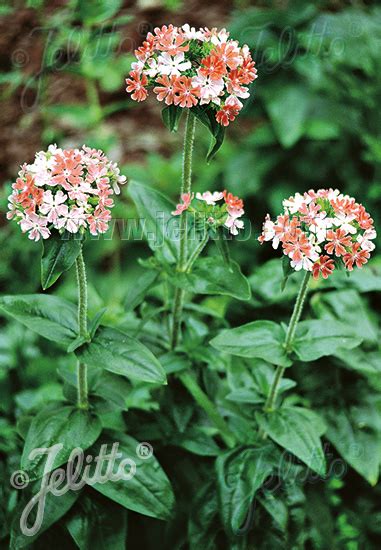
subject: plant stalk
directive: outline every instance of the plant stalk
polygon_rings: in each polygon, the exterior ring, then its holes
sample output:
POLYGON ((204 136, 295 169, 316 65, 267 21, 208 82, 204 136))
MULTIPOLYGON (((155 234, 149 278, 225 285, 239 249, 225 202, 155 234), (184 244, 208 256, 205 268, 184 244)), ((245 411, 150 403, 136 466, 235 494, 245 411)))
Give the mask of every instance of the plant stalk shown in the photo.
MULTIPOLYGON (((78 317, 79 335, 85 337, 87 336, 87 311, 88 303, 86 270, 83 256, 82 249, 76 260, 76 267, 78 290, 78 317)), ((77 362, 77 403, 79 408, 84 409, 88 409, 88 393, 87 370, 87 365, 79 361, 77 362)))
POLYGON ((182 372, 178 376, 182 383, 193 397, 198 404, 206 413, 211 420, 219 430, 220 435, 222 439, 229 448, 235 447, 235 437, 213 403, 204 391, 199 386, 193 374, 189 372, 182 372))
MULTIPOLYGON (((183 155, 183 165, 181 191, 181 196, 185 193, 191 193, 192 159, 196 119, 189 109, 187 110, 184 136, 183 155)), ((171 341, 171 349, 173 350, 177 347, 180 334, 181 320, 185 293, 183 289, 176 288, 174 297, 173 314, 171 341)), ((180 219, 180 236, 179 257, 177 267, 177 271, 185 271, 187 259, 187 233, 186 212, 182 212, 180 219)))
MULTIPOLYGON (((311 273, 307 271, 303 279, 294 307, 288 328, 285 341, 285 348, 287 353, 291 353, 291 348, 297 327, 303 308, 307 294, 311 273)), ((279 365, 278 364, 274 377, 271 388, 264 407, 265 411, 269 411, 273 410, 276 400, 280 384, 286 368, 279 365)))

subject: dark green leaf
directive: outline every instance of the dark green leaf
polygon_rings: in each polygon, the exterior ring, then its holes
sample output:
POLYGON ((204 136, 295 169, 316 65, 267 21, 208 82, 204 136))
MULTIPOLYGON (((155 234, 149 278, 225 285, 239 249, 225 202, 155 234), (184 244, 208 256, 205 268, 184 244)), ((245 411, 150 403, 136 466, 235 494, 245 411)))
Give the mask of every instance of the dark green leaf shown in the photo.
POLYGON ((218 480, 218 486, 220 505, 221 518, 226 529, 234 534, 238 534, 240 529, 244 524, 254 500, 255 495, 266 479, 272 472, 274 468, 274 448, 270 445, 266 445, 260 448, 248 447, 243 447, 229 451, 217 458, 216 465, 218 480))
POLYGON ((173 105, 165 107, 162 111, 162 118, 165 125, 171 132, 177 132, 179 124, 179 122, 183 112, 183 108, 173 105))
MULTIPOLYGON (((80 491, 70 491, 60 496, 55 496, 48 492, 46 497, 41 527, 35 535, 28 535, 23 533, 20 528, 20 519, 27 503, 41 491, 41 482, 39 481, 29 485, 27 489, 24 489, 22 497, 16 509, 13 513, 13 521, 11 529, 11 535, 10 550, 18 550, 22 548, 31 548, 31 546, 38 538, 42 534, 51 526, 60 520, 70 509, 74 504, 80 495, 80 491)), ((28 518, 27 527, 32 528, 36 520, 37 506, 37 502, 28 518)))
POLYGON ((68 345, 77 337, 78 329, 77 311, 74 305, 61 298, 51 295, 47 295, 31 294, 33 295, 4 296, 0 298, 0 309, 40 335, 52 341, 68 345))
POLYGON ((210 344, 217 349, 223 352, 242 357, 253 358, 261 358, 273 364, 287 367, 292 364, 286 353, 284 347, 284 342, 285 336, 283 328, 279 325, 271 321, 256 321, 231 329, 223 330, 218 336, 211 340, 210 344))
POLYGON ((215 155, 218 151, 223 143, 225 134, 225 127, 217 123, 215 116, 216 112, 209 107, 211 106, 198 106, 191 109, 191 111, 202 124, 207 127, 212 136, 212 140, 207 156, 207 162, 210 162, 215 155))
POLYGON ((310 468, 321 475, 325 475, 325 458, 320 439, 326 428, 324 423, 317 414, 305 408, 288 406, 265 414, 257 414, 258 423, 265 433, 279 445, 296 456, 310 468))
POLYGON ((353 422, 345 411, 337 410, 333 410, 326 413, 328 428, 326 436, 336 448, 346 462, 373 486, 377 484, 381 460, 380 447, 380 434, 376 434, 362 429, 353 422))
POLYGON ((165 473, 154 456, 146 459, 141 459, 138 454, 139 442, 129 436, 120 433, 102 437, 92 449, 93 456, 97 455, 102 444, 108 445, 109 451, 115 441, 119 443, 118 452, 122 455, 115 462, 114 474, 116 473, 120 462, 126 459, 133 460, 136 464, 136 473, 130 480, 109 481, 103 484, 98 483, 94 485, 94 489, 128 509, 152 517, 165 520, 170 518, 174 504, 174 496, 171 485, 165 473))
POLYGON ((218 504, 217 495, 213 483, 208 483, 198 492, 192 503, 190 516, 188 523, 188 532, 189 546, 190 550, 214 550, 216 547, 215 540, 217 533, 217 524, 218 504))
POLYGON ((249 300, 251 295, 250 287, 248 281, 241 271, 239 265, 232 260, 228 266, 223 259, 216 256, 199 259, 191 271, 186 273, 173 271, 168 274, 170 281, 176 286, 197 294, 206 294, 227 295, 242 300, 249 300))
POLYGON ((147 293, 156 283, 158 279, 159 275, 157 271, 151 270, 145 270, 140 276, 129 285, 125 301, 125 305, 127 310, 132 310, 136 308, 144 299, 147 293))
POLYGON ((70 518, 66 522, 66 526, 73 539, 80 550, 120 550, 125 550, 126 546, 127 526, 127 511, 116 504, 105 499, 100 502, 96 499, 87 497, 81 501, 75 512, 70 514, 70 518))
POLYGON ((36 479, 58 467, 66 462, 74 448, 79 447, 85 450, 95 442, 101 433, 101 424, 99 418, 90 412, 82 410, 69 406, 58 406, 45 408, 33 419, 26 438, 21 460, 21 468, 29 473, 31 478, 36 479), (48 470, 44 471, 47 460, 47 453, 37 453, 35 457, 29 458, 30 453, 39 448, 48 448, 58 444, 64 445, 61 449, 57 449, 56 457, 48 470))
POLYGON ((300 322, 297 328, 296 338, 291 347, 301 361, 313 361, 322 357, 332 355, 336 352, 342 349, 353 349, 361 344, 362 338, 356 334, 356 329, 352 326, 339 321, 329 320, 311 320, 300 322))
POLYGON ((81 251, 82 241, 79 237, 66 231, 61 235, 57 232, 53 233, 47 240, 43 241, 43 251, 41 261, 41 284, 44 291, 55 283, 62 273, 70 269, 81 251))
POLYGON ((155 189, 133 181, 129 183, 128 189, 138 211, 142 230, 146 238, 151 249, 168 262, 175 263, 178 257, 179 239, 174 237, 178 229, 179 218, 172 215, 175 205, 166 197, 155 189))
POLYGON ((88 344, 76 350, 77 357, 85 363, 96 367, 103 368, 111 372, 125 376, 131 379, 161 384, 166 384, 166 376, 163 368, 159 362, 148 348, 135 339, 128 336, 119 330, 108 327, 100 327, 91 343, 88 344))

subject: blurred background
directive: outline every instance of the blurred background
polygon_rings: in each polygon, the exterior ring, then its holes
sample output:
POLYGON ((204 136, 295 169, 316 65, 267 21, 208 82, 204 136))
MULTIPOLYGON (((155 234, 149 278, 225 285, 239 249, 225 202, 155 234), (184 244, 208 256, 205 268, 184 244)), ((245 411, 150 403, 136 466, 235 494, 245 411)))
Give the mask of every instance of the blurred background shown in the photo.
MULTIPOLYGON (((210 138, 201 127, 197 131, 194 171, 194 190, 228 189, 245 199, 245 211, 252 224, 253 237, 259 232, 265 213, 278 214, 284 197, 313 188, 336 187, 364 204, 380 228, 381 214, 381 8, 378 1, 321 0, 313 3, 303 0, 251 2, 247 0, 136 0, 2 1, 0 8, 0 175, 0 293, 39 292, 40 245, 28 240, 14 223, 6 222, 7 197, 21 163, 33 161, 34 153, 54 142, 63 147, 86 145, 103 149, 109 157, 120 163, 125 176, 149 184, 176 199, 181 175, 181 132, 171 135, 161 123, 161 106, 153 97, 142 104, 135 103, 126 95, 124 82, 133 59, 133 51, 155 26, 171 23, 213 27, 227 26, 233 37, 250 46, 260 75, 252 87, 251 95, 238 119, 228 128, 224 145, 210 165, 204 161, 210 138)), ((46 399, 63 398, 55 373, 61 360, 56 350, 16 324, 2 321, 0 337, 0 453, 13 452, 19 445, 13 419, 21 412, 33 411, 46 399)), ((117 319, 124 315, 123 304, 129 284, 142 270, 136 259, 150 255, 145 242, 114 237, 87 243, 86 255, 90 268, 90 302, 93 312, 107 303, 109 317, 117 319)), ((293 288, 281 297, 271 280, 271 269, 259 276, 256 268, 275 255, 270 247, 260 247, 254 237, 231 245, 232 253, 252 282, 254 294, 250 307, 289 300, 293 288)), ((342 509, 338 528, 349 549, 355 549, 370 509, 374 515, 371 537, 381 534, 377 492, 356 476, 353 482, 361 497, 358 504, 348 498, 348 510, 342 509)), ((381 257, 376 254, 357 289, 361 292, 372 292, 363 298, 367 313, 377 327, 380 316, 381 257)), ((125 189, 112 215, 121 218, 134 218, 134 206, 125 189)), ((252 308, 238 303, 228 310, 235 325, 255 318, 252 308)), ((67 274, 52 291, 75 301, 74 274, 67 274)), ((339 506, 341 497, 335 494, 330 505, 339 506)), ((279 316, 287 320, 288 312, 281 310, 279 316)))

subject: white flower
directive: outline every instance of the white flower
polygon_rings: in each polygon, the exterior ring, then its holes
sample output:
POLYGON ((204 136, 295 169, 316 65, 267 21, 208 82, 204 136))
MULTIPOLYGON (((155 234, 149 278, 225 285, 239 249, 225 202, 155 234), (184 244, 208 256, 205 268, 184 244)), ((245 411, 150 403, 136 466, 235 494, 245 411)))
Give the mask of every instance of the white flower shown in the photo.
POLYGON ((213 29, 212 34, 210 40, 214 45, 218 45, 227 42, 229 38, 230 34, 225 28, 222 28, 217 34, 213 29))
POLYGON ((308 204, 312 201, 312 197, 306 197, 300 194, 301 193, 297 193, 292 197, 288 199, 283 200, 282 204, 287 210, 290 214, 294 214, 299 211, 302 205, 307 204, 308 204))
POLYGON ((198 75, 192 78, 192 83, 193 87, 200 89, 200 104, 208 104, 211 100, 215 103, 220 104, 218 97, 222 92, 224 88, 224 82, 222 78, 214 80, 209 77, 202 74, 198 71, 198 75))
POLYGON ((212 192, 208 191, 201 194, 202 193, 196 193, 196 199, 204 201, 209 205, 210 205, 214 206, 217 201, 221 200, 224 196, 222 192, 216 192, 210 193, 212 192))
POLYGON ((238 230, 242 229, 244 226, 244 222, 238 218, 232 216, 228 216, 228 217, 224 224, 229 230, 232 235, 236 235, 238 234, 238 230))
POLYGON ((174 57, 167 53, 168 52, 163 52, 158 58, 158 71, 163 75, 174 76, 178 76, 182 73, 180 72, 190 69, 192 65, 190 61, 185 61, 184 52, 178 53, 174 57))
POLYGON ((353 235, 357 233, 357 230, 351 222, 355 219, 355 215, 354 214, 350 214, 338 213, 334 219, 333 220, 333 224, 338 227, 353 235))
POLYGON ((363 250, 366 250, 370 252, 374 250, 375 248, 375 244, 371 241, 376 238, 377 234, 375 230, 373 228, 371 229, 367 229, 364 233, 363 235, 359 235, 357 238, 357 242, 359 242, 363 250))
POLYGON ((50 190, 44 192, 43 197, 43 203, 39 208, 41 213, 48 216, 47 218, 49 222, 55 222, 59 216, 64 215, 67 211, 68 207, 63 204, 67 199, 67 195, 60 190, 54 196, 50 190))
POLYGON ((33 213, 27 215, 20 221, 20 225, 22 232, 30 231, 29 232, 28 238, 37 242, 41 238, 46 239, 50 236, 50 232, 47 227, 47 219, 39 216, 33 213))
POLYGON ((189 24, 185 24, 181 27, 184 37, 188 40, 197 40, 204 41, 205 39, 204 33, 201 28, 200 30, 196 31, 195 27, 190 27, 190 25, 189 24))
POLYGON ((58 229, 64 228, 71 233, 77 233, 81 226, 86 227, 86 219, 85 214, 83 208, 73 207, 69 212, 69 210, 57 220, 56 225, 58 229))
POLYGON ((322 212, 317 214, 310 226, 310 231, 315 235, 317 243, 321 243, 326 240, 326 234, 328 229, 332 227, 333 223, 333 219, 326 216, 326 212, 322 212))
POLYGON ((153 58, 149 58, 147 62, 149 68, 144 70, 144 74, 145 74, 150 77, 153 78, 157 75, 159 70, 157 61, 153 58))

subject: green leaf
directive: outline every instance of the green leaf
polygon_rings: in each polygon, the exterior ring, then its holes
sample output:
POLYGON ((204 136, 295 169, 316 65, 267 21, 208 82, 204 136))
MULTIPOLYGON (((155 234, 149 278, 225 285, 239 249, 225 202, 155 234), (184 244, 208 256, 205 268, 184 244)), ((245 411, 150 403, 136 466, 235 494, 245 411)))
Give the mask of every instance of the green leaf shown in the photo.
POLYGON ((183 113, 183 109, 180 107, 174 105, 170 105, 162 109, 162 118, 165 125, 171 132, 177 132, 179 124, 180 119, 183 113))
POLYGON ((70 269, 81 251, 82 240, 78 238, 78 235, 74 235, 66 231, 62 236, 57 232, 52 233, 49 239, 43 241, 43 251, 41 261, 41 284, 44 291, 55 283, 62 273, 70 269))
POLYGON ((254 500, 255 495, 266 479, 272 472, 274 468, 274 449, 271 445, 267 445, 260 448, 248 447, 243 447, 229 451, 217 458, 216 465, 221 517, 223 523, 226 529, 234 534, 238 534, 240 529, 244 524, 254 500))
POLYGON ((287 406, 265 414, 261 414, 257 413, 256 417, 260 426, 270 438, 282 447, 293 454, 309 467, 320 475, 325 475, 326 467, 325 462, 325 458, 320 439, 326 428, 324 423, 317 414, 307 409, 296 407, 287 406))
POLYGON ((90 451, 93 456, 97 455, 102 444, 107 445, 110 451, 114 442, 119 442, 118 452, 121 456, 115 461, 114 473, 116 473, 120 462, 126 459, 133 460, 136 464, 136 473, 130 480, 109 481, 103 484, 99 483, 95 484, 93 488, 125 508, 150 517, 166 520, 170 518, 174 504, 174 496, 171 485, 164 471, 154 456, 143 460, 139 456, 139 442, 126 434, 114 434, 104 435, 90 451))
POLYGON ((190 515, 188 523, 188 534, 189 550, 213 550, 216 548, 215 539, 217 535, 217 525, 218 503, 217 496, 214 485, 209 482, 199 490, 194 499, 190 508, 190 515))
POLYGON ((217 123, 215 116, 215 111, 208 106, 206 107, 202 106, 192 107, 191 111, 194 115, 203 125, 207 127, 212 136, 212 140, 207 156, 207 162, 211 161, 222 145, 224 140, 225 134, 225 127, 217 123))
POLYGON ((347 368, 354 370, 364 375, 381 375, 381 352, 377 351, 371 351, 367 352, 359 348, 350 350, 342 349, 335 352, 334 356, 340 360, 347 368))
POLYGON ((119 374, 131 379, 160 384, 166 384, 166 376, 163 368, 159 362, 148 348, 135 339, 128 336, 121 331, 108 327, 101 327, 95 335, 91 343, 87 344, 76 350, 77 357, 86 364, 105 369, 116 374, 119 374))
POLYGON ((49 340, 63 344, 67 346, 77 337, 78 329, 77 311, 74 305, 61 298, 50 295, 45 295, 34 294, 30 295, 26 295, 4 296, 0 298, 0 309, 30 329, 49 340))
POLYGON ((345 461, 374 487, 377 484, 381 459, 380 446, 380 434, 373 433, 362 429, 353 422, 345 411, 339 410, 332 410, 325 413, 328 426, 326 437, 336 448, 345 461))
MULTIPOLYGON (((41 481, 29 484, 28 488, 22 491, 23 495, 16 508, 12 513, 13 520, 11 530, 10 550, 19 550, 22 548, 31 548, 31 545, 50 527, 55 524, 67 513, 77 500, 81 493, 80 491, 70 491, 60 496, 55 496, 48 492, 46 498, 44 505, 44 512, 41 527, 35 535, 29 535, 23 534, 20 528, 20 519, 25 507, 31 499, 37 495, 41 489, 41 481)), ((27 527, 32 528, 36 519, 37 507, 37 503, 28 518, 27 527)))
POLYGON ((105 499, 100 501, 93 498, 85 497, 75 511, 66 522, 66 527, 76 544, 80 550, 108 550, 111 548, 114 550, 125 550, 127 531, 127 511, 119 506, 105 499))
POLYGON ((249 300, 251 295, 250 286, 248 281, 241 271, 240 266, 232 260, 228 266, 222 257, 213 256, 211 257, 200 258, 190 272, 180 272, 174 271, 168 272, 169 279, 174 285, 196 294, 203 294, 226 295, 242 300, 249 300))
POLYGON ((144 299, 148 291, 157 283, 159 275, 156 271, 152 270, 145 270, 138 278, 131 283, 127 290, 127 293, 125 301, 125 306, 127 310, 132 310, 136 308, 144 299))
POLYGON ((111 18, 117 13, 122 6, 122 0, 79 0, 78 7, 80 17, 85 24, 89 26, 94 25, 98 25, 111 18))
POLYGON ((353 331, 366 342, 373 343, 377 343, 378 334, 377 333, 377 325, 370 316, 366 308, 363 300, 357 291, 352 289, 343 290, 325 293, 316 293, 311 301, 311 304, 317 316, 322 319, 344 320, 347 325, 352 327, 353 331))
POLYGON ((129 183, 128 189, 138 211, 143 232, 151 249, 160 257, 171 263, 175 263, 177 261, 179 246, 179 240, 174 238, 173 234, 178 231, 178 226, 179 218, 173 216, 171 212, 175 210, 175 204, 161 193, 154 189, 145 185, 133 181, 129 183))
POLYGON ((223 352, 242 357, 253 358, 261 358, 273 364, 287 367, 292 364, 286 353, 284 346, 285 333, 282 327, 274 322, 270 321, 255 321, 232 329, 223 330, 218 336, 211 340, 210 344, 215 348, 223 352))
POLYGON ((265 98, 265 104, 270 116, 276 134, 281 144, 286 148, 292 147, 302 136, 305 130, 305 125, 308 120, 313 98, 307 93, 308 89, 302 87, 297 83, 292 83, 274 88, 272 88, 270 93, 266 93, 265 98))
POLYGON ((313 361, 325 356, 329 356, 342 349, 352 349, 360 345, 362 341, 361 337, 357 335, 354 327, 341 322, 327 319, 328 320, 311 320, 300 322, 297 328, 296 337, 291 347, 301 361, 313 361))
POLYGON ((174 442, 174 445, 181 447, 194 454, 201 456, 216 456, 220 453, 220 449, 213 439, 209 436, 198 426, 192 426, 187 428, 185 434, 177 434, 174 442))
POLYGON ((21 468, 29 473, 31 478, 36 479, 67 462, 72 451, 75 447, 80 447, 85 450, 95 442, 101 433, 101 423, 98 417, 90 412, 82 410, 69 406, 52 406, 43 410, 34 418, 28 431, 21 459, 21 468), (29 458, 30 453, 38 448, 49 448, 57 444, 63 445, 62 449, 58 450, 56 457, 50 468, 44 471, 47 461, 47 453, 38 453, 35 457, 29 458))

